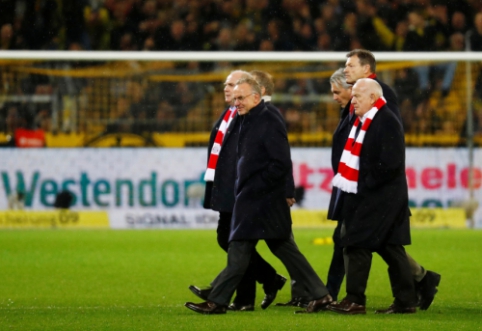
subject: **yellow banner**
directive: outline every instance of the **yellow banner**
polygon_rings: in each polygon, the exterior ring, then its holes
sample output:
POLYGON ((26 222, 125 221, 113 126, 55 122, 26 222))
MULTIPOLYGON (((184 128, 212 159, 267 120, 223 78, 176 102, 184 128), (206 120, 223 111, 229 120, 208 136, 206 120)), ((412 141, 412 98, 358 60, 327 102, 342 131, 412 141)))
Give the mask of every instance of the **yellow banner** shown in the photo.
POLYGON ((51 211, 6 211, 0 212, 0 228, 11 228, 9 229, 18 228, 109 228, 109 220, 108 213, 104 211, 81 211, 59 210, 53 210, 51 211))
MULTIPOLYGON (((461 208, 449 208, 445 209, 441 208, 411 208, 412 215, 410 220, 412 228, 466 228, 466 219, 465 210, 461 208)), ((334 228, 338 223, 327 219, 327 210, 312 210, 296 209, 291 211, 293 223, 293 227, 319 227, 334 228)))

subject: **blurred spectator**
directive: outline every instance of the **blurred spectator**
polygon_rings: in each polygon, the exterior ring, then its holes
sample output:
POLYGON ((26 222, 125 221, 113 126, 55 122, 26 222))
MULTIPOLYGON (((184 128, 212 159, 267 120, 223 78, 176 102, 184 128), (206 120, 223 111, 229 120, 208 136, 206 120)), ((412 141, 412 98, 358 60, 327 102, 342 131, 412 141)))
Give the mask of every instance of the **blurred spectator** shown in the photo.
POLYGON ((275 47, 272 41, 267 39, 264 39, 260 41, 259 46, 259 51, 274 51, 275 49, 275 47))
POLYGON ((106 127, 106 131, 109 133, 116 133, 120 132, 124 133, 127 132, 131 132, 131 126, 133 118, 129 112, 130 105, 128 101, 125 97, 117 98, 116 107, 112 109, 109 118, 111 119, 110 123, 106 127))
POLYGON ((134 35, 131 33, 125 33, 125 34, 121 36, 119 47, 119 50, 122 51, 133 51, 137 50, 137 46, 134 39, 134 35))
POLYGON ((316 50, 319 51, 332 51, 332 40, 329 34, 328 33, 324 33, 320 35, 319 35, 317 39, 316 50))
POLYGON ((477 51, 482 51, 482 12, 479 12, 475 15, 474 20, 474 25, 473 29, 472 29, 467 32, 468 42, 469 40, 469 45, 470 50, 477 51))
POLYGON ((7 50, 14 49, 14 42, 13 29, 11 24, 3 24, 5 25, 1 26, 0 33, 0 49, 3 50, 7 50))
MULTIPOLYGON (((22 27, 22 33, 29 49, 37 50, 41 49, 45 49, 47 45, 51 43, 53 39, 57 37, 61 27, 61 19, 58 6, 57 1, 53 0, 39 0, 35 1, 26 1, 26 5, 22 27)), ((76 18, 76 15, 66 16, 67 22, 76 18)), ((65 5, 71 3, 66 1, 65 5)), ((71 2, 76 4, 76 0, 71 2)))
POLYGON ((236 43, 234 39, 233 38, 233 34, 231 28, 227 27, 224 27, 220 29, 218 36, 213 46, 210 50, 223 51, 230 51, 234 50, 236 43))
POLYGON ((272 19, 268 22, 267 29, 267 38, 263 39, 268 40, 273 44, 273 50, 280 51, 290 51, 294 49, 293 43, 288 39, 282 37, 282 22, 278 19, 272 19))
POLYGON ((310 23, 304 22, 300 19, 296 19, 293 23, 293 30, 294 34, 293 36, 296 46, 296 50, 303 51, 313 51, 316 46, 316 37, 313 31, 313 27, 310 23))
MULTIPOLYGON (((79 43, 85 50, 180 50, 256 50, 260 48, 259 40, 270 40, 275 51, 306 50, 326 50, 345 51, 358 47, 374 50, 401 50, 407 28, 404 22, 409 13, 418 12, 426 26, 417 28, 418 39, 433 39, 424 47, 430 51, 445 50, 448 46, 448 36, 456 32, 465 33, 473 25, 467 19, 482 8, 480 1, 469 1, 373 0, 283 0, 279 1, 265 0, 80 0, 73 1, 59 0, 1 0, 0 5, 0 27, 10 23, 12 31, 5 30, 1 49, 66 49, 71 43, 79 43), (227 33, 225 29, 231 29, 231 43, 225 41, 227 33), (153 39, 156 47, 151 47, 153 39)), ((409 32, 406 48, 414 48, 414 36, 409 32)))
POLYGON ((156 34, 156 46, 158 50, 171 51, 184 51, 190 49, 190 45, 187 44, 186 31, 185 23, 181 20, 176 20, 171 23, 170 28, 169 34, 165 35, 158 31, 156 34))
POLYGON ((248 24, 244 23, 239 23, 236 27, 234 33, 235 46, 234 50, 239 51, 252 51, 256 50, 256 37, 254 33, 249 29, 248 24))
MULTIPOLYGON (((417 107, 417 113, 420 114, 425 111, 428 105, 429 96, 433 91, 432 87, 433 85, 430 80, 430 75, 431 69, 436 74, 442 74, 443 78, 442 79, 441 89, 442 97, 446 97, 450 91, 451 86, 455 72, 456 63, 443 63, 432 66, 419 66, 414 68, 419 77, 420 101, 417 107)), ((424 19, 420 13, 416 11, 411 11, 408 16, 410 26, 410 30, 407 34, 404 47, 404 51, 432 51, 437 50, 437 46, 435 38, 437 34, 433 26, 427 25, 424 19)))
MULTIPOLYGON (((334 43, 333 47, 335 51, 347 51, 352 49, 352 42, 358 41, 357 32, 357 17, 355 13, 351 12, 346 14, 343 20, 343 23, 335 37, 334 43)), ((358 48, 363 48, 362 46, 358 48)))
POLYGON ((383 45, 377 38, 373 38, 374 35, 376 35, 376 31, 372 21, 372 17, 376 14, 376 8, 373 4, 366 0, 356 0, 357 14, 357 36, 364 48, 368 49, 372 51, 379 51, 384 49, 383 45))
POLYGON ((110 37, 111 23, 108 10, 100 5, 100 3, 96 1, 91 1, 89 6, 88 5, 83 8, 84 13, 84 19, 86 28, 86 32, 88 33, 90 49, 97 50, 108 50, 110 46, 110 37))
POLYGON ((171 130, 176 119, 176 116, 174 108, 169 102, 165 101, 161 101, 158 106, 155 116, 154 120, 156 120, 152 126, 152 131, 159 132, 166 132, 171 130))
MULTIPOLYGON (((84 17, 84 8, 87 4, 87 0, 81 0, 77 1, 67 1, 62 4, 62 15, 64 19, 65 33, 65 41, 66 45, 70 45, 72 43, 76 43, 81 44, 83 49, 93 49, 90 41, 89 34, 86 29, 86 21, 84 17)), ((32 1, 33 4, 36 1, 32 1)))
POLYGON ((466 18, 464 14, 461 12, 458 11, 454 12, 451 18, 451 34, 459 32, 464 34, 467 32, 468 28, 466 22, 466 18))
MULTIPOLYGON (((127 3, 123 1, 122 2, 112 3, 110 9, 111 14, 112 12, 113 21, 112 30, 110 34, 110 48, 114 50, 121 50, 122 38, 126 35, 130 35, 136 31, 136 28, 132 21, 128 20, 128 16, 127 3)), ((130 48, 134 47, 131 44, 129 47, 130 48)), ((132 43, 132 39, 130 42, 132 43)))

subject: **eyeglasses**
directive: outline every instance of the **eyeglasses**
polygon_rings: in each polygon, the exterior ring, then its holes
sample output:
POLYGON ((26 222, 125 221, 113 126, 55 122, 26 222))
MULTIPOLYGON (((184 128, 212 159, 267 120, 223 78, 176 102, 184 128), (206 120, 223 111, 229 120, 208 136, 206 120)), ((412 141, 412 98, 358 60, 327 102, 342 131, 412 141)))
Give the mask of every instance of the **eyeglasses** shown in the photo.
POLYGON ((251 93, 245 96, 235 97, 233 98, 233 102, 240 101, 238 102, 243 102, 245 99, 246 98, 251 95, 255 94, 256 93, 251 93))

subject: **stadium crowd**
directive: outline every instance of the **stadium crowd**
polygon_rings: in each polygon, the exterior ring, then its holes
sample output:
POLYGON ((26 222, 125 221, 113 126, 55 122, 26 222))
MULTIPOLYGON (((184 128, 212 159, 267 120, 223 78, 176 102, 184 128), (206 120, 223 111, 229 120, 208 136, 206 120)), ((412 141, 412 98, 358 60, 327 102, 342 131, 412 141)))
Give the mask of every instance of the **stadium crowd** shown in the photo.
POLYGON ((375 51, 448 51, 464 43, 464 36, 468 37, 470 49, 478 51, 482 50, 482 3, 476 0, 455 1, 443 0, 281 0, 229 0, 82 0, 76 1, 54 0, 5 0, 0 2, 1 49, 96 50, 152 50, 175 51, 201 50, 208 51, 253 51, 257 50, 270 51, 346 51, 357 48, 363 48, 375 51))
MULTIPOLYGON (((0 50, 101 50, 136 51, 348 51, 359 47, 373 51, 482 51, 482 2, 475 0, 450 1, 446 0, 277 0, 81 0, 77 1, 55 0, 2 0, 0 4, 0 50)), ((176 127, 175 123, 186 116, 208 93, 209 86, 196 82, 189 82, 149 84, 135 81, 126 83, 124 89, 115 88, 109 108, 94 112, 94 118, 110 121, 105 130, 113 132, 169 131, 176 127)), ((457 64, 453 62, 430 67, 424 66, 396 70, 392 85, 399 97, 406 133, 423 132, 431 134, 443 131, 454 131, 450 121, 444 121, 428 102, 434 90, 440 91, 441 101, 450 94, 457 64)), ((29 127, 40 127, 47 131, 51 130, 51 110, 35 107, 28 109, 17 103, 0 104, 0 130, 7 132, 27 121, 29 127)), ((329 94, 329 79, 276 79, 275 92, 298 96, 329 94)), ((310 104, 301 105, 288 102, 280 105, 291 133, 305 130, 306 123, 313 123, 308 114, 310 104)), ((66 89, 93 101, 96 90, 88 80, 75 84, 66 80, 54 88, 66 89)), ((39 95, 51 93, 54 87, 50 79, 22 83, 21 93, 39 95)), ((195 73, 218 68, 198 63, 189 63, 185 72, 195 73)), ((482 90, 482 75, 478 75, 476 91, 482 90)), ((6 75, 2 75, 2 86, 7 86, 6 75)))

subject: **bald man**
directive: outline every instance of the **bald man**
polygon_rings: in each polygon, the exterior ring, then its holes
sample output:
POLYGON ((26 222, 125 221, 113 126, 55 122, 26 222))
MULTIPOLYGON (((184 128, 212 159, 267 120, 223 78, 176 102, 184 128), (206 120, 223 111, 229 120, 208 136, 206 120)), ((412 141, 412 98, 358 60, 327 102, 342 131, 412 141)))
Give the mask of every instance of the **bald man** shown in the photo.
MULTIPOLYGON (((346 84, 354 84, 358 79, 365 78, 370 78, 378 82, 382 89, 384 98, 386 99, 389 110, 391 110, 401 123, 401 118, 396 95, 390 87, 378 79, 376 73, 376 60, 374 56, 370 51, 362 49, 355 49, 346 54, 347 59, 344 70, 345 80, 346 84)), ((437 288, 441 279, 441 275, 433 271, 427 270, 410 256, 407 254, 415 284, 420 309, 425 310, 430 307, 438 290, 437 288)), ((353 116, 353 105, 349 101, 345 106, 342 112, 339 124, 333 135, 332 158, 332 165, 336 175, 338 164, 343 152, 345 144, 349 131, 355 120, 356 116, 353 116)), ((332 220, 339 220, 341 216, 341 212, 343 208, 340 192, 335 188, 331 197, 328 214, 328 218, 332 220)), ((332 281, 328 280, 328 286, 331 294, 336 296, 336 284, 341 282, 339 277, 332 281)), ((334 99, 339 102, 340 99, 334 99)))
POLYGON ((344 248, 344 254, 346 274, 346 296, 341 302, 329 304, 328 309, 341 314, 366 314, 366 301, 365 292, 372 259, 372 252, 377 252, 387 263, 394 301, 387 309, 375 311, 382 314, 409 313, 416 313, 416 297, 414 284, 404 246, 411 244, 410 233, 408 198, 408 188, 405 173, 405 152, 404 133, 401 123, 388 107, 380 84, 370 78, 361 78, 352 87, 352 103, 356 119, 350 130, 338 167, 338 171, 333 180, 333 185, 345 193, 341 196, 343 200, 341 239, 341 244, 344 248))

